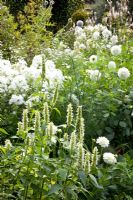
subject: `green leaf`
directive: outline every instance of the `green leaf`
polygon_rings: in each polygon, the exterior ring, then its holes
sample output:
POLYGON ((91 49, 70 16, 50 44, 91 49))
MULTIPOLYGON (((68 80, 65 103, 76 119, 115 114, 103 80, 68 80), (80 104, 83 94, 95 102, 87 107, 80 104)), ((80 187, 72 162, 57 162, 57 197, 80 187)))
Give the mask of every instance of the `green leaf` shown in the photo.
POLYGON ((110 114, 109 113, 105 113, 103 116, 104 118, 108 118, 110 114))
POLYGON ((2 128, 0 128, 0 132, 6 135, 10 135, 2 128))
POLYGON ((124 121, 120 121, 119 124, 121 127, 125 128, 127 125, 124 121))
POLYGON ((59 108, 53 108, 53 110, 55 110, 57 114, 61 117, 61 114, 59 110, 57 109, 59 108))
POLYGON ((79 177, 81 181, 84 186, 86 185, 87 178, 84 172, 83 171, 79 171, 79 177))
POLYGON ((64 181, 66 180, 68 171, 67 169, 63 169, 61 168, 58 170, 59 180, 64 181))
POLYGON ((99 185, 96 179, 93 175, 89 174, 90 179, 92 183, 95 187, 99 189, 103 189, 103 187, 99 185))
POLYGON ((5 154, 6 153, 6 149, 2 146, 0 146, 0 150, 2 154, 3 152, 5 154))
POLYGON ((62 185, 57 184, 53 185, 48 193, 48 195, 50 195, 54 193, 58 193, 59 191, 60 190, 64 187, 60 186, 62 185))

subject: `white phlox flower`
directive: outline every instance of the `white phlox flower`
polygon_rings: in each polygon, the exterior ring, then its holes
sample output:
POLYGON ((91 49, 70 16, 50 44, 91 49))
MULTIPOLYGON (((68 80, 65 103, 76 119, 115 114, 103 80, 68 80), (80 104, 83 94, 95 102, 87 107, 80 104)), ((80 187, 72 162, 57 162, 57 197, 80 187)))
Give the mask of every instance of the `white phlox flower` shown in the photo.
POLYGON ((24 99, 22 95, 15 95, 13 94, 9 102, 9 104, 13 104, 20 105, 25 104, 25 103, 24 99))
POLYGON ((32 80, 36 80, 39 76, 40 77, 42 73, 42 69, 39 69, 33 66, 29 67, 28 67, 23 71, 23 75, 24 74, 26 79, 29 80, 34 79, 32 80))
POLYGON ((18 90, 16 89, 23 91, 27 91, 29 87, 25 78, 23 75, 19 75, 15 77, 14 78, 11 83, 9 87, 9 89, 14 90, 18 90))
POLYGON ((65 79, 61 70, 60 69, 56 69, 55 66, 54 62, 50 60, 48 60, 47 62, 46 60, 45 67, 45 75, 46 79, 50 80, 49 81, 49 84, 51 88, 52 88, 58 84, 58 85, 62 85, 64 80, 65 80, 65 79))
POLYGON ((8 81, 7 77, 3 76, 1 76, 0 79, 0 93, 4 93, 8 91, 8 81))
POLYGON ((100 146, 104 148, 109 146, 109 140, 105 137, 98 137, 96 141, 96 143, 100 145, 100 146))
POLYGON ((45 62, 45 66, 46 70, 52 70, 56 68, 54 67, 56 67, 54 62, 52 60, 48 60, 45 62))
POLYGON ((32 66, 36 68, 41 67, 43 63, 44 55, 40 55, 42 54, 34 56, 33 60, 32 61, 32 66))

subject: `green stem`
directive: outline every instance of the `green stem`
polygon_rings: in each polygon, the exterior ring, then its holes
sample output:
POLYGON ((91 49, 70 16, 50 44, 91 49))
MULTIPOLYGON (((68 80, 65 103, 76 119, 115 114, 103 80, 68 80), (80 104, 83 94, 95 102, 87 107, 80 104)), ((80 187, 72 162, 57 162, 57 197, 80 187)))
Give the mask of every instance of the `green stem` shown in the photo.
POLYGON ((44 183, 44 179, 43 178, 41 189, 40 196, 40 200, 41 200, 42 196, 44 183))

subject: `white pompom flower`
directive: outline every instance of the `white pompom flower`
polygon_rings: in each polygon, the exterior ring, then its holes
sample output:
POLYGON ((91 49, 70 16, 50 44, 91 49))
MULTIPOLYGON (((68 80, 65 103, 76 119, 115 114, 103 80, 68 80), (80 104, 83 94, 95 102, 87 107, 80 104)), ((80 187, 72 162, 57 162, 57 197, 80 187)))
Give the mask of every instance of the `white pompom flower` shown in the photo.
POLYGON ((111 69, 115 69, 116 67, 116 63, 114 61, 110 61, 108 64, 108 68, 111 69))
POLYGON ((105 163, 113 165, 113 164, 117 163, 117 160, 115 155, 109 152, 107 152, 103 154, 103 159, 105 163))
POLYGON ((91 80, 96 81, 100 79, 101 77, 101 72, 98 70, 87 70, 88 75, 89 75, 91 80))
POLYGON ((76 24, 78 27, 83 27, 84 23, 82 20, 78 20, 76 24))
POLYGON ((116 46, 112 46, 111 49, 111 54, 115 56, 119 55, 119 53, 120 55, 122 51, 121 46, 122 45, 114 45, 116 46))
POLYGON ((98 59, 97 55, 91 55, 89 59, 89 60, 91 63, 95 63, 99 60, 98 59))
POLYGON ((100 38, 100 34, 99 31, 95 31, 92 36, 94 40, 98 40, 100 38))
POLYGON ((98 137, 96 141, 96 143, 100 145, 100 146, 104 148, 109 146, 109 140, 105 137, 98 137))
POLYGON ((130 78, 130 73, 128 69, 125 67, 123 67, 119 69, 118 72, 118 77, 123 80, 126 80, 129 76, 130 78))

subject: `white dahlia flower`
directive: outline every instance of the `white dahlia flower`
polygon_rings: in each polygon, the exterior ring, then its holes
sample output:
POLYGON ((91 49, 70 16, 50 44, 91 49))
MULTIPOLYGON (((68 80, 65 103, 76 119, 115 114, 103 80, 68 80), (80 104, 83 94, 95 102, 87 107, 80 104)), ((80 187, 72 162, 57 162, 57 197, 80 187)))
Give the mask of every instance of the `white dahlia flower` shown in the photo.
POLYGON ((100 146, 104 148, 109 146, 109 140, 105 137, 98 137, 98 140, 97 138, 96 143, 100 145, 100 146))
POLYGON ((122 51, 121 46, 122 45, 114 45, 116 46, 112 46, 111 49, 111 54, 115 56, 119 55, 119 53, 120 55, 122 51))
POLYGON ((128 69, 124 67, 123 67, 119 69, 118 72, 118 76, 120 79, 125 80, 129 77, 130 77, 130 73, 128 69))
POLYGON ((116 156, 113 154, 109 152, 107 152, 103 154, 103 159, 105 163, 109 164, 113 164, 117 163, 116 156))
POLYGON ((94 40, 98 40, 100 36, 100 35, 99 31, 95 31, 92 36, 94 40))
POLYGON ((116 67, 116 63, 114 61, 110 61, 108 64, 108 68, 111 69, 115 69, 116 67))
POLYGON ((78 20, 76 24, 78 27, 83 27, 84 23, 82 20, 78 20))
POLYGON ((92 63, 96 63, 98 59, 97 55, 91 55, 89 59, 90 62, 92 63))
POLYGON ((102 74, 98 71, 100 70, 87 70, 87 72, 89 75, 91 80, 96 81, 100 79, 101 75, 102 74))

